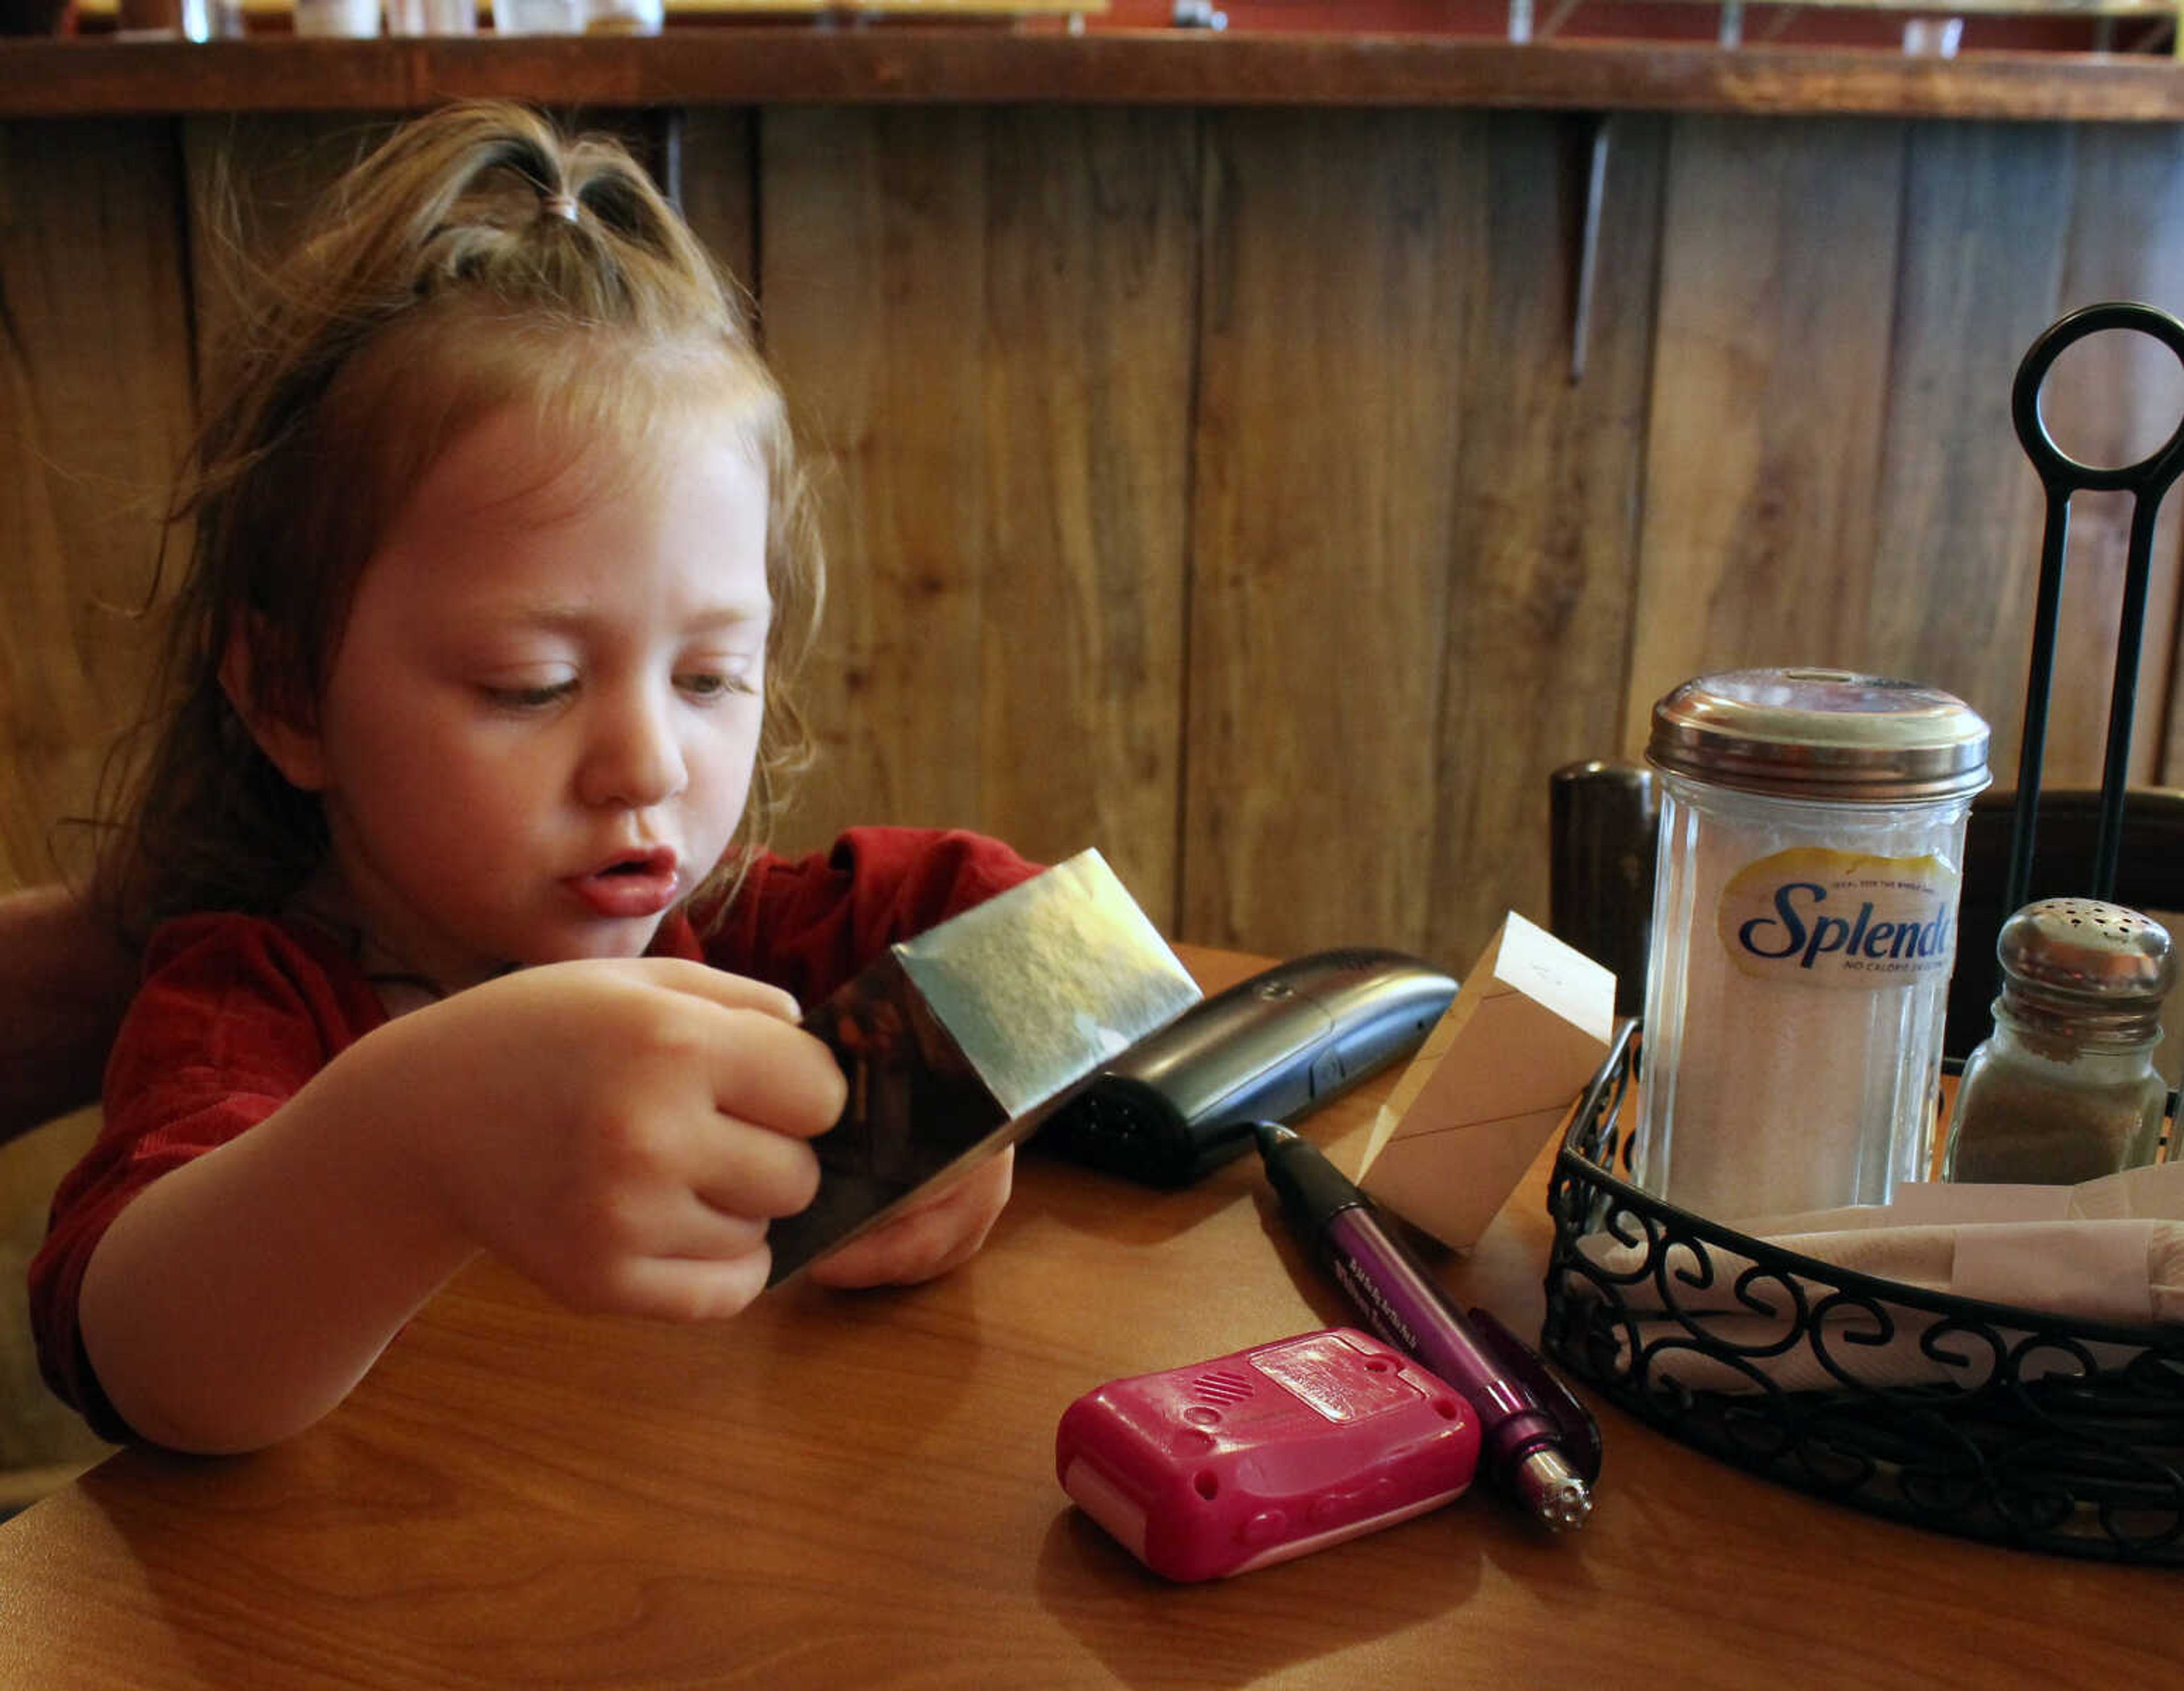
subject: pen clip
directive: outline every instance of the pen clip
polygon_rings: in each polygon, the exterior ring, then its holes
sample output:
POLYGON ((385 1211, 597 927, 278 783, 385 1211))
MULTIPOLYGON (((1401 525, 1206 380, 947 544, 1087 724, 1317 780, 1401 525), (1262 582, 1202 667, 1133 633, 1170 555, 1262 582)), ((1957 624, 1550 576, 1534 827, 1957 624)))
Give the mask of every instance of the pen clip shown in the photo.
POLYGON ((1487 1309, 1473 1306, 1467 1316, 1479 1341, 1504 1371, 1524 1385, 1558 1426, 1564 1458, 1589 1485, 1597 1479, 1603 1457, 1600 1430, 1595 1417, 1542 1359, 1487 1309))

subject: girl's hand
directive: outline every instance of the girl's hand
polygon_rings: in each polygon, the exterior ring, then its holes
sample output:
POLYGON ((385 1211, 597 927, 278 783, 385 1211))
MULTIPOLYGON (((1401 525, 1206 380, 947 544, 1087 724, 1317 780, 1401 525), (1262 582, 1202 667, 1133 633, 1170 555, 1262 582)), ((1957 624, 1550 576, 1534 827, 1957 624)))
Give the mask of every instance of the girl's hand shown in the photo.
POLYGON ((765 1288, 771 1260, 765 1237, 767 1220, 803 1209, 817 1189, 817 1160, 806 1141, 833 1124, 844 1103, 845 1082, 827 1047, 795 1025, 796 1004, 777 990, 695 963, 661 958, 550 964, 521 970, 392 1023, 373 1039, 413 1043, 419 1078, 439 1095, 420 1099, 421 1160, 437 1199, 463 1234, 576 1309, 696 1320, 737 1313, 765 1288))
POLYGON ((940 1193, 812 1263, 809 1277, 820 1284, 841 1288, 911 1283, 935 1277, 960 1264, 979 1248, 1005 1206, 1012 1187, 1013 1147, 986 1160, 940 1193))
POLYGON ((311 1424, 343 1398, 414 1312, 482 1247, 578 1309, 690 1319, 733 1314, 764 1289, 770 1264, 766 1225, 810 1202, 818 1172, 808 1141, 838 1119, 846 1085, 827 1048, 794 1025, 795 1006, 777 991, 689 962, 628 958, 526 968, 396 1019, 350 1046, 259 1125, 152 1182, 112 1220, 86 1267, 81 1304, 81 1339, 109 1398, 141 1437, 178 1448, 215 1452, 259 1448, 311 1424))

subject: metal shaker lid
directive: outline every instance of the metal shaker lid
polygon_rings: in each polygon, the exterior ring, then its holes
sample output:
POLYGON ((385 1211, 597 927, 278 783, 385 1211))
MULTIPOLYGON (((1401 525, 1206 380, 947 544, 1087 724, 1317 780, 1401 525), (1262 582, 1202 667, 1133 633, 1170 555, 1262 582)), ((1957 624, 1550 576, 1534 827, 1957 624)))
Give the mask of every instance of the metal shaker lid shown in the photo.
POLYGON ((2177 977, 2177 958, 2169 935, 2161 924, 2134 910, 2089 898, 2064 897, 2034 901, 2010 916, 2001 929, 1996 952, 2004 976, 2004 992, 2013 1003, 2028 1003, 2060 1014, 2111 1016, 2151 1022, 2177 977))
POLYGON ((1988 785, 1989 726, 1968 705, 1945 691, 1902 680, 1825 668, 1765 668, 1725 672, 1687 681, 1655 704, 1646 759, 1663 771, 1750 792, 1851 803, 1888 803, 1968 796, 1988 785))

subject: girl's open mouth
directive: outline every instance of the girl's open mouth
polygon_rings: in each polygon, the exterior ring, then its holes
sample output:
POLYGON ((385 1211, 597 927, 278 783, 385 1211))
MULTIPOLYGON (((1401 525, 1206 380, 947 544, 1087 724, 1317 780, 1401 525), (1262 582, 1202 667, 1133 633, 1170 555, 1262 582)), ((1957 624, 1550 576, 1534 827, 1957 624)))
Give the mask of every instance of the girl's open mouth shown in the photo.
POLYGON ((680 889, 675 853, 664 846, 619 857, 567 882, 579 899, 599 916, 617 919, 643 918, 660 915, 672 904, 680 889))

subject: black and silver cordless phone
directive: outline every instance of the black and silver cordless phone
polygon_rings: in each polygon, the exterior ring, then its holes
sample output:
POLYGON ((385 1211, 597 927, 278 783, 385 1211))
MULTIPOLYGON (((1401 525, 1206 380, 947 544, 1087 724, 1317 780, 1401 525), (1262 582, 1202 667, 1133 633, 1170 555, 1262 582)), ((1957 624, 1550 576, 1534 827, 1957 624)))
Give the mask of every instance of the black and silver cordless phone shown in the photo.
POLYGON ((1288 1121, 1317 1108, 1418 1046, 1457 993, 1457 979, 1413 956, 1379 948, 1350 948, 1315 952, 1275 966, 1198 1003, 1115 1058, 1041 1126, 1033 1143, 1044 1151, 1148 1185, 1178 1187, 1195 1181, 1252 1143, 1251 1124, 1263 1119, 1288 1121))

